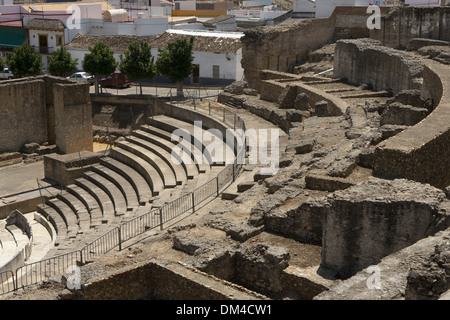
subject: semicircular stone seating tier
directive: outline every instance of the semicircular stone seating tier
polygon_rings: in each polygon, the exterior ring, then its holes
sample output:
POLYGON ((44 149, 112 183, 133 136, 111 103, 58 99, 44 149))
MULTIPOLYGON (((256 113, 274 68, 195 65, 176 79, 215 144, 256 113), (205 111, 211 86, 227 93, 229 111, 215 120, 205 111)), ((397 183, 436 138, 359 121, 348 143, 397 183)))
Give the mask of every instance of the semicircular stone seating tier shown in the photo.
MULTIPOLYGON (((223 163, 215 161, 207 146, 217 140, 205 141, 194 136, 194 124, 164 115, 158 115, 149 119, 149 124, 144 125, 121 141, 117 141, 108 156, 102 158, 71 185, 55 197, 38 206, 37 211, 48 219, 56 231, 55 247, 49 251, 46 257, 51 257, 82 248, 111 229, 128 220, 150 211, 156 204, 161 205, 184 194, 192 191, 210 179, 216 177, 219 171, 223 169, 223 163), (191 138, 173 141, 172 134, 178 128, 189 134, 191 138), (182 148, 188 157, 188 161, 172 151, 175 147, 182 148)), ((234 158, 234 151, 223 139, 221 143, 223 154, 232 153, 234 158)), ((202 137, 208 129, 200 128, 202 137)))

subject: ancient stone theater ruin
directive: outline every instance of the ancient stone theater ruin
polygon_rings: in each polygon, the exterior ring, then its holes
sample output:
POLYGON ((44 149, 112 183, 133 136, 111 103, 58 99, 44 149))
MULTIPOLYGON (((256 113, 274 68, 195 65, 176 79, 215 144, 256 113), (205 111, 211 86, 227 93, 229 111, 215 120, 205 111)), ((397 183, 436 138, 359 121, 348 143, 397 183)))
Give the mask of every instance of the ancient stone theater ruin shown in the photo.
POLYGON ((450 286, 450 6, 433 8, 392 7, 382 11, 381 29, 368 30, 366 8, 337 7, 331 17, 320 19, 288 19, 277 25, 248 29, 242 39, 244 79, 228 85, 217 97, 174 99, 156 96, 89 94, 89 86, 46 76, 0 82, 2 177, 3 188, 0 212, 0 291, 2 299, 230 299, 245 300, 448 299, 450 286), (252 161, 263 155, 276 155, 276 171, 267 170, 274 162, 252 161), (173 133, 178 130, 187 134, 174 139, 173 133), (103 143, 103 149, 95 149, 92 141, 103 143), (171 152, 177 147, 185 150, 183 155, 171 152), (223 162, 216 154, 232 156, 223 162))

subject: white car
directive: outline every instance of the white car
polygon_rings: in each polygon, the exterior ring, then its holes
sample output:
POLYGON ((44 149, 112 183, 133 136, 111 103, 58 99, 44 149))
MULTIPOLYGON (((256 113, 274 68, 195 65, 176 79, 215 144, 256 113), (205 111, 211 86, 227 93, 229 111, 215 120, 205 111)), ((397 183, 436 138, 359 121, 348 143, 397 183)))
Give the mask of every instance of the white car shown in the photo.
POLYGON ((94 84, 94 77, 88 73, 86 72, 76 72, 71 75, 72 76, 66 77, 66 79, 73 80, 81 81, 85 81, 89 82, 90 85, 94 84))
POLYGON ((6 80, 14 78, 14 76, 12 72, 7 68, 4 68, 2 72, 0 68, 0 79, 6 79, 6 80))

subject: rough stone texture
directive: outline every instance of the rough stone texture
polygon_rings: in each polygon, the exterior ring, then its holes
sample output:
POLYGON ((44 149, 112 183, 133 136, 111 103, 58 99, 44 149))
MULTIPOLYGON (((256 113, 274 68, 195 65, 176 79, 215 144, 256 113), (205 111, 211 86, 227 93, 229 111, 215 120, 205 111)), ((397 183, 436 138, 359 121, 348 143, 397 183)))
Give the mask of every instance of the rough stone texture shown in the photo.
POLYGON ((368 181, 335 193, 328 201, 331 209, 327 213, 324 224, 322 266, 336 270, 342 278, 348 278, 367 266, 378 263, 380 259, 407 246, 448 227, 450 214, 445 210, 439 210, 439 205, 445 198, 445 194, 437 188, 415 182, 402 179, 392 180, 372 179, 368 181))
POLYGON ((332 177, 321 175, 307 174, 305 177, 306 188, 314 190, 320 190, 332 192, 348 188, 354 185, 355 183, 347 179, 340 178, 336 177, 332 177))
POLYGON ((26 78, 21 81, 15 80, 4 81, 0 85, 0 125, 2 132, 0 136, 0 153, 5 152, 15 152, 20 151, 23 145, 28 143, 35 142, 40 143, 48 141, 47 126, 47 116, 45 102, 45 94, 44 81, 40 79, 26 78))
POLYGON ((73 83, 63 78, 48 76, 38 76, 7 81, 3 82, 0 86, 0 101, 2 101, 0 123, 3 131, 0 137, 0 152, 20 151, 23 145, 33 142, 40 144, 47 142, 51 144, 56 144, 60 152, 67 153, 83 150, 92 151, 92 113, 89 94, 89 84, 73 83))
POLYGON ((428 115, 428 110, 425 108, 420 108, 402 104, 397 102, 393 102, 395 103, 391 103, 386 107, 381 115, 380 125, 395 125, 412 126, 418 123, 428 115))
POLYGON ((450 237, 435 246, 435 250, 431 256, 423 261, 418 265, 412 267, 407 276, 407 283, 405 291, 405 299, 410 300, 436 300, 445 292, 450 289, 450 237))
POLYGON ((388 99, 386 103, 389 105, 389 104, 393 102, 397 102, 405 105, 409 105, 414 107, 421 108, 425 107, 428 108, 428 101, 422 98, 422 94, 420 90, 402 90, 393 97, 388 99))
POLYGON ((414 38, 409 41, 409 42, 406 48, 407 51, 416 51, 421 48, 427 46, 449 46, 449 42, 447 41, 438 40, 422 38, 414 38))
POLYGON ((437 61, 441 63, 449 65, 450 63, 450 47, 446 46, 445 47, 441 46, 426 46, 428 47, 423 47, 418 50, 418 53, 429 58, 437 61))
POLYGON ((288 20, 275 26, 268 26, 253 28, 246 30, 244 37, 241 38, 242 44, 242 59, 241 63, 244 70, 244 74, 250 88, 256 89, 260 92, 261 71, 266 69, 284 72, 291 72, 295 66, 307 58, 308 51, 315 50, 333 39, 335 26, 334 17, 324 19, 288 20))
POLYGON ((244 90, 248 88, 248 86, 247 82, 243 81, 236 81, 225 87, 223 91, 236 95, 240 95, 244 94, 244 90))
POLYGON ((317 295, 313 300, 400 300, 405 298, 405 291, 407 283, 407 276, 412 266, 421 263, 433 254, 435 250, 435 246, 450 239, 450 230, 445 230, 435 235, 421 240, 412 245, 385 257, 378 263, 362 270, 352 277, 343 281, 336 282, 330 289, 317 295), (377 271, 379 278, 379 283, 377 283, 377 271))
POLYGON ((448 146, 450 142, 450 89, 445 85, 450 79, 450 67, 433 62, 427 62, 423 74, 423 98, 432 98, 434 110, 424 119, 414 126, 378 144, 375 154, 374 169, 374 175, 382 177, 395 178, 404 178, 430 184, 440 188, 446 188, 450 183, 450 150, 448 146))
POLYGON ((450 41, 450 28, 447 22, 450 14, 450 9, 448 6, 436 7, 400 6, 395 6, 385 15, 381 19, 382 29, 374 29, 370 31, 370 37, 379 41, 385 46, 396 48, 406 48, 412 39, 419 38, 425 38, 439 40, 450 41))
POLYGON ((371 39, 359 39, 355 40, 340 40, 336 42, 336 50, 334 64, 334 76, 340 78, 345 78, 351 83, 357 84, 366 83, 372 85, 375 90, 390 90, 395 94, 403 90, 410 89, 420 89, 420 79, 422 76, 423 64, 415 55, 390 48, 381 46, 379 42, 371 39))
POLYGON ((330 114, 328 106, 328 103, 329 102, 321 100, 323 101, 319 101, 314 104, 314 114, 319 117, 326 117, 330 116, 330 114))
POLYGON ((237 251, 236 254, 236 281, 241 284, 261 292, 277 293, 282 292, 283 288, 281 277, 282 270, 288 267, 289 253, 287 249, 260 243, 243 251, 237 251))

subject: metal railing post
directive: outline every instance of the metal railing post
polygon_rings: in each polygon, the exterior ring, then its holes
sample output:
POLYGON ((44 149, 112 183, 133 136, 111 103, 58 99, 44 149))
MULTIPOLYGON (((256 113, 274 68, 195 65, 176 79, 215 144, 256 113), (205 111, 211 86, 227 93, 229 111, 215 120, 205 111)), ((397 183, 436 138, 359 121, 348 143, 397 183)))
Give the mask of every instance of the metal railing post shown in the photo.
POLYGON ((163 224, 162 211, 162 207, 159 208, 160 224, 160 230, 163 230, 163 224))
POLYGON ((122 246, 121 231, 121 225, 120 225, 117 227, 118 231, 118 239, 119 251, 122 251, 122 246))
POLYGON ((195 199, 194 192, 192 192, 192 206, 193 214, 195 211, 195 199))
POLYGON ((216 186, 217 192, 217 196, 219 196, 219 182, 218 177, 214 178, 216 179, 216 186))

